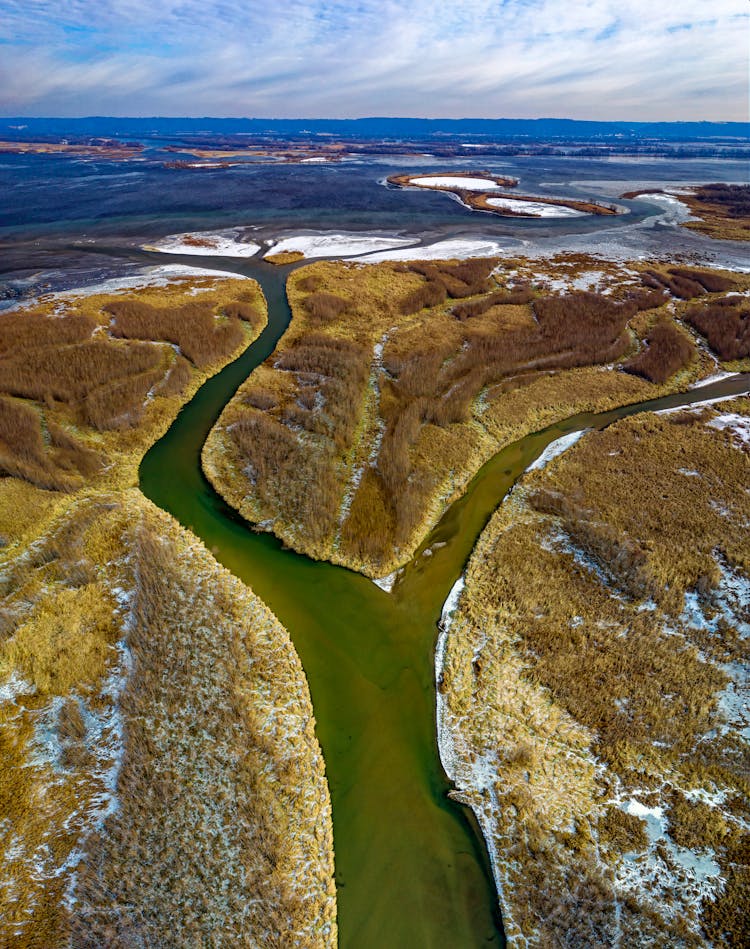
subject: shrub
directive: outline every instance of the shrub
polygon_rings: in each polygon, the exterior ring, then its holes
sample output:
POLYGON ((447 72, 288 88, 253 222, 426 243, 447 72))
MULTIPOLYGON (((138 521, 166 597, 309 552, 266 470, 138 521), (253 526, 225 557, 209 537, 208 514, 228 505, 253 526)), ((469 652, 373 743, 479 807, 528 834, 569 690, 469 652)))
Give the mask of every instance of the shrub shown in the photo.
POLYGON ((172 308, 155 307, 131 297, 109 303, 105 309, 114 316, 111 326, 112 335, 123 338, 146 340, 150 339, 167 341, 179 347, 183 354, 195 365, 200 368, 227 357, 238 348, 245 338, 239 323, 239 310, 245 314, 242 319, 250 319, 251 308, 244 304, 235 304, 225 307, 226 319, 217 319, 214 314, 214 306, 210 302, 196 301, 172 308))
POLYGON ((339 296, 325 292, 314 292, 305 298, 304 306, 311 324, 323 324, 337 319, 348 307, 348 302, 339 296))
POLYGON ((694 345, 674 324, 661 320, 651 331, 647 339, 647 348, 623 365, 625 371, 642 377, 653 383, 662 384, 680 369, 689 364, 695 353, 694 345))
POLYGON ((702 306, 690 307, 685 316, 686 321, 706 338, 712 350, 723 360, 734 360, 744 358, 750 355, 750 309, 742 309, 740 305, 729 305, 726 300, 702 306))
POLYGON ((437 306, 445 302, 447 291, 444 282, 437 280, 429 280, 423 285, 405 296, 399 304, 399 311, 406 316, 418 312, 425 308, 437 306))
POLYGON ((705 293, 705 287, 693 277, 689 277, 679 274, 670 276, 651 270, 646 270, 642 276, 642 281, 647 286, 655 288, 665 287, 675 296, 681 299, 692 299, 705 293))

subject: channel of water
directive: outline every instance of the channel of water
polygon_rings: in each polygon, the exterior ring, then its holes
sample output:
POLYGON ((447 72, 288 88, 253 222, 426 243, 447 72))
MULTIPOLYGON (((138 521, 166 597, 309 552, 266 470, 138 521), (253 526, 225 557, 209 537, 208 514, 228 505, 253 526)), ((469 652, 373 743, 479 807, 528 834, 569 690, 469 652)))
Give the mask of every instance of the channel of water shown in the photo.
POLYGON ((308 678, 332 799, 340 943, 346 949, 411 949, 433 947, 460 949, 505 944, 487 853, 471 813, 446 797, 450 786, 439 763, 435 726, 434 649, 441 606, 491 514, 530 463, 559 435, 584 428, 600 428, 625 415, 748 391, 750 375, 720 382, 706 388, 600 414, 580 414, 504 448, 479 471, 462 498, 449 507, 389 595, 360 574, 294 553, 269 534, 257 533, 219 497, 204 477, 200 462, 201 447, 221 411, 248 374, 273 352, 291 317, 284 289, 289 268, 277 269, 256 260, 226 266, 258 280, 267 298, 269 325, 244 354, 203 385, 160 441, 145 456, 140 469, 141 488, 148 497, 200 537, 217 559, 248 585, 267 603, 289 631, 308 678))

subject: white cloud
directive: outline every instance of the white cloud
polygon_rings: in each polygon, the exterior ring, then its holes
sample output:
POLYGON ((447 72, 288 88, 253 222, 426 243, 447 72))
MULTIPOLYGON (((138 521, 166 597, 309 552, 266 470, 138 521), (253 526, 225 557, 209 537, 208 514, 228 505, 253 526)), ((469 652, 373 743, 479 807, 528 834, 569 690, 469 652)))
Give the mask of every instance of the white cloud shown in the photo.
POLYGON ((111 0, 107 3, 78 0, 0 0, 0 37, 5 39, 0 66, 0 110, 7 114, 200 114, 310 117, 372 115, 477 116, 562 116, 609 119, 743 119, 747 117, 746 40, 749 11, 745 0, 684 1, 678 5, 655 4, 652 0, 584 0, 575 4, 565 0, 416 0, 408 5, 391 1, 285 0, 264 4, 235 0, 111 0))

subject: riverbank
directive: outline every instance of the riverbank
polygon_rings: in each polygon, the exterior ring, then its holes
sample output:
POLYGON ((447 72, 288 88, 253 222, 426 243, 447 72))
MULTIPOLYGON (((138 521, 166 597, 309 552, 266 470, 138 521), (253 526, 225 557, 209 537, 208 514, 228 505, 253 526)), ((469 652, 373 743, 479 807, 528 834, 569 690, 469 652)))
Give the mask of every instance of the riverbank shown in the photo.
POLYGON ((548 940, 611 943, 667 938, 686 945, 742 943, 741 871, 735 863, 748 838, 742 807, 744 786, 735 752, 746 745, 746 720, 742 711, 747 684, 741 669, 750 569, 742 525, 747 516, 745 432, 750 401, 741 399, 709 408, 673 409, 661 417, 640 415, 584 437, 562 454, 548 451, 544 471, 532 465, 484 530, 463 577, 445 604, 436 660, 438 735, 444 765, 458 787, 457 797, 475 811, 488 843, 508 937, 529 946, 545 946, 548 940))
POLYGON ((136 490, 140 459, 197 391, 256 338, 266 323, 265 299, 255 281, 194 275, 158 286, 90 288, 3 314, 0 332, 13 343, 3 369, 15 392, 0 399, 3 440, 0 516, 3 604, 0 652, 0 723, 5 781, 0 941, 15 945, 63 945, 73 940, 122 945, 161 939, 166 921, 180 943, 202 938, 268 942, 292 933, 307 946, 336 945, 336 918, 330 802, 307 683, 288 634, 258 597, 221 567, 195 537, 136 490))
POLYGON ((707 235, 712 238, 721 240, 750 241, 750 186, 718 183, 701 186, 638 190, 625 193, 622 198, 636 198, 642 196, 662 196, 664 200, 671 200, 685 206, 692 215, 682 222, 682 226, 707 235))

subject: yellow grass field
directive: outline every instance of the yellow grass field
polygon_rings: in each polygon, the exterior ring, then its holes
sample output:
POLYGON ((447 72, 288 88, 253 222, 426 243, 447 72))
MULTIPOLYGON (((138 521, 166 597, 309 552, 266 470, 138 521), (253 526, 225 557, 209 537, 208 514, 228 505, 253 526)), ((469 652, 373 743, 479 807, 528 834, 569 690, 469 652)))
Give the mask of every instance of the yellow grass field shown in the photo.
POLYGON ((214 485, 246 519, 276 533, 289 545, 313 557, 343 564, 373 577, 385 576, 407 561, 450 502, 461 494, 476 470, 506 443, 576 412, 607 409, 679 389, 716 369, 717 362, 700 334, 683 319, 687 307, 700 308, 725 297, 726 289, 750 285, 747 275, 695 272, 692 280, 666 266, 620 265, 582 256, 564 255, 542 263, 525 260, 366 264, 321 262, 293 271, 287 288, 294 319, 275 353, 251 374, 224 412, 204 447, 204 469, 214 485))
POLYGON ((496 859, 496 874, 507 935, 530 946, 597 945, 742 946, 749 937, 744 895, 748 885, 747 679, 750 565, 747 529, 750 518, 749 399, 711 407, 624 420, 599 433, 590 433, 541 470, 530 471, 493 517, 472 554, 464 589, 448 629, 439 686, 443 726, 452 737, 458 797, 475 809, 496 859))
POLYGON ((0 316, 3 413, 0 417, 0 585, 3 599, 0 611, 0 944, 24 947, 157 945, 168 931, 174 944, 334 946, 337 940, 330 800, 305 675, 285 629, 251 591, 219 565, 195 537, 143 497, 136 485, 139 460, 201 383, 242 351, 266 323, 265 300, 253 281, 194 278, 165 286, 102 295, 58 297, 0 316))

